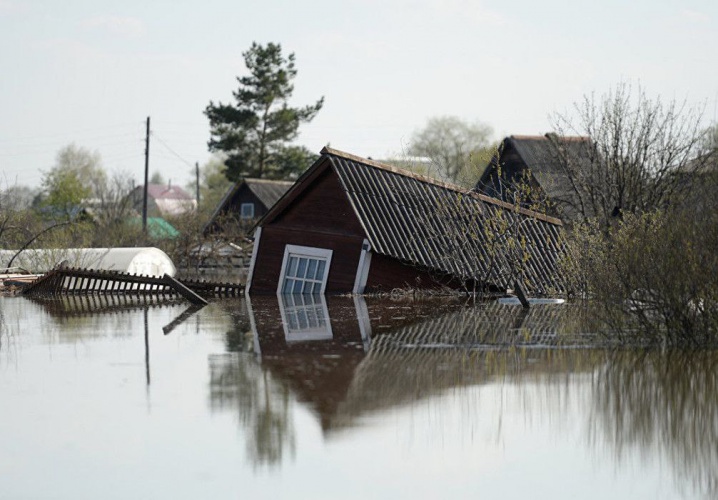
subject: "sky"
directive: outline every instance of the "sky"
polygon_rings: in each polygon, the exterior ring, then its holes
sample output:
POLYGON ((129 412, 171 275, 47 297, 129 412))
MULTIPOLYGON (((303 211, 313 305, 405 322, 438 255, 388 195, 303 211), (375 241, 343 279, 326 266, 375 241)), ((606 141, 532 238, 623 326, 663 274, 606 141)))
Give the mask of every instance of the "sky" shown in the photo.
POLYGON ((718 3, 714 0, 543 0, 307 0, 300 2, 285 0, 205 0, 201 2, 178 0, 0 0, 0 164, 3 172, 2 187, 16 185, 39 186, 44 173, 53 167, 57 152, 70 143, 99 153, 108 172, 126 172, 143 182, 145 121, 151 117, 150 174, 157 172, 174 184, 185 185, 193 180, 195 162, 202 165, 210 159, 208 122, 203 112, 210 101, 230 103, 237 77, 246 74, 242 53, 254 43, 280 43, 285 53, 294 52, 298 73, 291 105, 308 105, 324 95, 325 106, 311 123, 303 125, 297 142, 318 153, 324 145, 376 160, 404 154, 412 134, 434 116, 451 115, 493 126, 495 141, 512 134, 542 134, 551 130, 551 115, 569 112, 585 95, 602 95, 621 83, 642 87, 650 97, 684 102, 703 109, 706 125, 715 121, 718 107, 718 3))

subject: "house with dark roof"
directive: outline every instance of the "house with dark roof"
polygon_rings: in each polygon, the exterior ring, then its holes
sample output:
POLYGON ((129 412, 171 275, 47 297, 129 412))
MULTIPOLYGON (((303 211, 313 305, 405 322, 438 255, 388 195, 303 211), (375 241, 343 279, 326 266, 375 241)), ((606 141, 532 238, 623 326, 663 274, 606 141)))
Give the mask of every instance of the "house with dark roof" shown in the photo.
POLYGON ((247 286, 248 294, 333 294, 389 291, 398 288, 436 288, 444 286, 459 289, 503 292, 520 281, 528 293, 541 294, 563 290, 556 266, 562 252, 560 220, 471 191, 393 167, 324 147, 319 159, 306 171, 257 224, 247 286))
POLYGON ((478 192, 512 203, 519 198, 523 206, 543 206, 550 215, 560 218, 567 223, 581 220, 583 214, 591 213, 588 204, 584 202, 581 187, 584 177, 589 174, 592 157, 596 154, 588 137, 559 136, 550 133, 542 136, 531 136, 513 135, 505 138, 474 188, 478 192))
POLYGON ((223 197, 204 228, 204 233, 221 231, 223 225, 227 223, 227 219, 231 219, 231 223, 238 222, 254 223, 258 219, 265 215, 268 211, 294 183, 290 181, 246 178, 231 187, 223 197))
MULTIPOLYGON (((163 218, 177 216, 196 210, 198 202, 181 187, 168 184, 148 184, 147 189, 148 194, 147 209, 148 217, 161 217, 163 218)), ((133 208, 141 214, 143 209, 144 185, 140 185, 131 191, 129 195, 133 208)))

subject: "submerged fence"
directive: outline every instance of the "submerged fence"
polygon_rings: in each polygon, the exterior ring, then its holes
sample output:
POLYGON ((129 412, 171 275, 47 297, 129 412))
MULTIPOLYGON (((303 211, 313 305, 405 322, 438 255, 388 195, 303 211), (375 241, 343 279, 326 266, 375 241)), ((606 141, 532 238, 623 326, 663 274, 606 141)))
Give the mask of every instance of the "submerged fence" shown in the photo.
POLYGON ((175 296, 179 295, 196 304, 206 304, 206 297, 229 297, 242 295, 245 285, 226 283, 208 282, 200 280, 177 280, 166 274, 162 277, 138 275, 115 271, 81 269, 60 267, 50 271, 23 289, 22 294, 29 296, 44 296, 113 294, 175 296))

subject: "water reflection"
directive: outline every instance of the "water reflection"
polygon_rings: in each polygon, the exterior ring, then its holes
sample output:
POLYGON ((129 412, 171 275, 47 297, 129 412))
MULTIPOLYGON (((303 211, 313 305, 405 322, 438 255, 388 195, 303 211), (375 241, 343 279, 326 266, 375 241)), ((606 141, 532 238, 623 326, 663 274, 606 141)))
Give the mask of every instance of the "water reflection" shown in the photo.
MULTIPOLYGON (((479 492, 488 497, 525 498, 538 489, 547 496, 604 498, 665 497, 716 497, 718 462, 718 353, 592 349, 596 328, 586 310, 577 305, 530 309, 494 304, 468 304, 454 298, 404 300, 336 297, 287 300, 268 298, 219 300, 196 312, 181 304, 166 307, 147 304, 97 304, 0 298, 0 398, 3 402, 0 462, 5 473, 0 497, 39 497, 74 497, 69 492, 96 476, 99 489, 112 482, 118 498, 162 496, 161 492, 138 492, 134 485, 174 484, 189 497, 199 497, 210 482, 215 488, 207 497, 281 496, 288 483, 297 497, 319 497, 318 487, 374 496, 437 496, 464 484, 458 495, 479 492), (118 470, 138 481, 117 480, 118 470), (43 470, 44 491, 37 479, 37 470, 43 470), (372 476, 370 487, 360 481, 372 476)), ((103 496, 87 489, 84 499, 103 496)))
POLYGON ((228 351, 241 344, 246 352, 251 344, 256 363, 248 355, 212 357, 210 361, 212 404, 216 407, 237 407, 244 426, 268 432, 258 427, 261 420, 276 430, 271 436, 254 434, 255 454, 267 463, 283 455, 275 448, 285 443, 294 446, 286 409, 286 390, 290 391, 299 402, 307 405, 316 416, 325 434, 359 424, 363 415, 412 403, 452 389, 485 383, 499 377, 531 373, 550 361, 552 370, 590 370, 594 364, 561 357, 550 351, 529 348, 575 341, 584 330, 575 319, 582 311, 566 308, 535 308, 530 310, 493 303, 472 307, 455 298, 402 301, 374 298, 367 301, 360 297, 253 297, 248 306, 250 332, 233 332, 227 336, 228 351))
POLYGON ((353 302, 336 298, 331 301, 331 322, 336 333, 330 342, 297 346, 281 343, 270 325, 264 324, 257 334, 262 351, 263 362, 291 385, 301 400, 311 402, 321 419, 322 428, 327 432, 356 424, 366 414, 413 403, 446 392, 520 374, 524 376, 545 369, 555 370, 557 362, 563 371, 570 365, 573 374, 594 367, 583 358, 578 362, 537 347, 573 342, 576 336, 568 319, 578 312, 565 308, 535 308, 530 310, 493 303, 469 306, 457 299, 397 301, 355 298, 353 302), (288 352, 303 352, 304 356, 287 356, 288 352), (268 352, 282 354, 267 359, 268 352))
POLYGON ((590 429, 598 447, 606 443, 611 446, 619 463, 627 461, 627 457, 636 451, 646 460, 666 459, 679 483, 690 487, 691 491, 715 499, 718 495, 718 351, 675 351, 624 351, 611 353, 606 362, 596 373, 594 380, 590 429))
MULTIPOLYGON (((257 412, 243 417, 255 427, 264 419, 273 432, 257 427, 255 434, 256 453, 265 463, 281 459, 285 445, 293 451, 295 445, 286 391, 314 412, 325 436, 363 424, 369 416, 439 398, 445 393, 460 394, 468 388, 491 384, 524 394, 519 404, 522 411, 535 414, 535 418, 563 425, 567 407, 591 408, 583 424, 591 446, 600 449, 610 445, 618 460, 635 452, 652 460, 661 455, 671 466, 677 483, 690 484, 698 494, 715 495, 718 465, 717 353, 642 352, 584 348, 597 340, 591 314, 581 306, 536 307, 529 310, 494 303, 470 306, 454 300, 409 302, 339 298, 295 300, 266 297, 251 300, 249 310, 256 364, 248 357, 243 361, 211 360, 213 375, 213 399, 224 401, 229 397, 242 412, 257 412)), ((500 420, 494 431, 501 434, 500 420)))
POLYGON ((246 431, 247 441, 246 447, 249 460, 255 466, 280 464, 287 453, 292 457, 295 446, 295 436, 290 406, 289 389, 286 385, 276 382, 271 374, 246 354, 231 353, 223 355, 213 355, 209 357, 210 377, 210 405, 213 410, 227 410, 236 411, 239 423, 246 431))

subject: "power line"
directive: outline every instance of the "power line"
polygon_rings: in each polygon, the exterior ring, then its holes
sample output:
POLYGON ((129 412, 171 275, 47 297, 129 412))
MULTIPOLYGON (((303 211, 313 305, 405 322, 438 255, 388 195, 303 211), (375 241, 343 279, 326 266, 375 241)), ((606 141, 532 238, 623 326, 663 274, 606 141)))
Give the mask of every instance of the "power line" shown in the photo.
POLYGON ((187 165, 191 168, 194 168, 194 165, 179 154, 175 151, 158 136, 157 136, 156 132, 153 131, 149 133, 162 145, 171 153, 177 158, 187 165))

